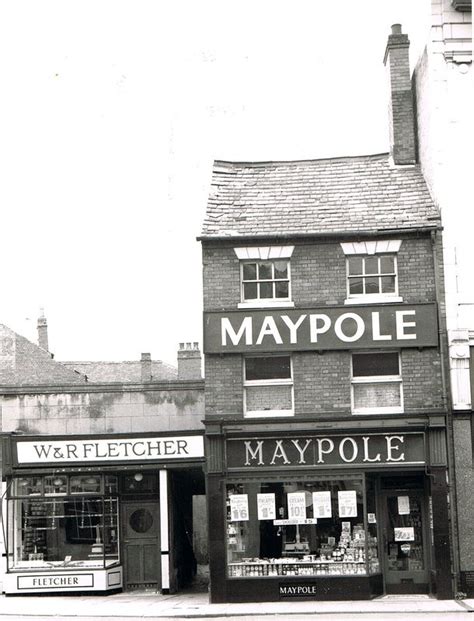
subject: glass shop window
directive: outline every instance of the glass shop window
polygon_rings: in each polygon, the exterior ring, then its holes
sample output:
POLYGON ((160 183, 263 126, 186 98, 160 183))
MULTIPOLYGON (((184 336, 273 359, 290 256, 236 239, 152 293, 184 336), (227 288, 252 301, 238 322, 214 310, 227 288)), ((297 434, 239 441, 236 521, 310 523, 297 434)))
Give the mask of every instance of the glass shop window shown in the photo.
MULTIPOLYGON (((102 475, 47 475, 43 477, 29 476, 14 479, 7 503, 7 531, 8 568, 12 570, 32 568, 39 569, 50 569, 56 567, 107 567, 119 562, 118 500, 116 495, 102 494, 104 481, 102 475)), ((111 494, 115 494, 117 487, 116 477, 107 475, 106 482, 111 494)))
POLYGON ((313 576, 324 575, 365 575, 378 570, 377 536, 366 528, 363 480, 360 476, 349 479, 302 481, 233 483, 227 485, 227 556, 229 577, 313 576))

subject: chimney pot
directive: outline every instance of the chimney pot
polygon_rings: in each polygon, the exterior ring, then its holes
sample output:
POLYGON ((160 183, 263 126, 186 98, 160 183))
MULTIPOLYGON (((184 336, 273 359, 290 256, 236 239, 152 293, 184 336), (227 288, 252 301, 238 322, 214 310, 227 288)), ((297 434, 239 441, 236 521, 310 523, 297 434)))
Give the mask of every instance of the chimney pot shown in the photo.
POLYGON ((401 24, 400 24, 396 23, 398 24, 393 24, 391 27, 392 34, 402 34, 402 28, 401 24))
POLYGON ((202 380, 201 367, 201 353, 199 349, 199 342, 187 342, 185 343, 180 343, 177 357, 178 359, 178 380, 202 380))

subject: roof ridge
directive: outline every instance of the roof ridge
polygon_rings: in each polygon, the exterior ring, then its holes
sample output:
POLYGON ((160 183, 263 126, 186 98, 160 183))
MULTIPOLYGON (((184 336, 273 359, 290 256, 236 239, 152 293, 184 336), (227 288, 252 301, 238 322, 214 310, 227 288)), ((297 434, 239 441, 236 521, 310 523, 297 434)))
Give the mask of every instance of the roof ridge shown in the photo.
POLYGON ((356 159, 370 159, 381 158, 389 155, 388 151, 383 153, 359 155, 335 156, 320 158, 307 158, 291 160, 260 160, 252 161, 230 160, 222 160, 220 159, 214 160, 214 166, 219 165, 229 165, 260 166, 266 166, 274 164, 291 164, 330 161, 356 159))

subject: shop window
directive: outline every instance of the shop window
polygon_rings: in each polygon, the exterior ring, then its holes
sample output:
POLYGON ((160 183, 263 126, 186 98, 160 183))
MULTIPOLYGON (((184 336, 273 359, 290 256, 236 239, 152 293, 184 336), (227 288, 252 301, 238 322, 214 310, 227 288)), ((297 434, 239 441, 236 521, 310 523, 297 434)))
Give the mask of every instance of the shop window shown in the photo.
POLYGON ((299 480, 228 483, 227 488, 227 548, 228 574, 229 578, 287 576, 362 575, 380 572, 376 531, 367 527, 364 498, 364 479, 356 475, 331 480, 326 477, 318 477, 304 481, 299 480))
POLYGON ((39 569, 49 569, 56 567, 89 567, 94 568, 107 567, 119 562, 118 519, 118 500, 116 495, 108 495, 107 488, 117 490, 116 477, 107 474, 106 494, 101 493, 104 483, 102 475, 47 475, 42 476, 29 476, 13 479, 7 503, 7 521, 8 525, 7 546, 8 570, 39 569))
POLYGON ((244 404, 246 417, 283 416, 293 414, 293 387, 291 357, 287 355, 283 356, 268 356, 248 357, 244 359, 244 404))
POLYGON ((238 307, 273 306, 293 306, 291 295, 290 259, 295 246, 265 246, 263 247, 242 247, 234 249, 240 263, 241 300, 238 307))
POLYGON ((398 292, 398 277, 397 254, 401 244, 401 240, 387 240, 383 241, 377 241, 354 243, 342 243, 341 245, 346 257, 347 291, 346 304, 359 303, 391 301, 403 301, 398 292))
POLYGON ((352 353, 352 410, 354 414, 399 413, 403 411, 403 398, 402 381, 400 369, 400 356, 398 352, 376 352, 372 353, 352 353))

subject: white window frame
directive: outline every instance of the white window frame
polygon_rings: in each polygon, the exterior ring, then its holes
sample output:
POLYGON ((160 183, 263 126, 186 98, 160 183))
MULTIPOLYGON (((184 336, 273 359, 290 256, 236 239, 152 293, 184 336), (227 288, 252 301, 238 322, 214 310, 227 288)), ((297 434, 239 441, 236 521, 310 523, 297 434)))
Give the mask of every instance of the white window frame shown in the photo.
POLYGON ((392 351, 360 351, 351 353, 351 410, 353 415, 394 414, 404 413, 404 400, 403 385, 401 369, 401 354, 397 350, 398 357, 399 375, 385 375, 363 376, 354 377, 353 368, 353 355, 367 355, 396 353, 392 351), (381 383, 387 384, 391 383, 399 385, 400 395, 400 406, 384 406, 355 408, 354 386, 364 384, 376 384, 381 383))
MULTIPOLYGON (((234 248, 235 253, 240 262, 240 301, 237 308, 276 308, 280 307, 291 308, 295 306, 292 300, 291 281, 291 265, 290 260, 295 246, 257 246, 255 247, 242 247, 234 248), (267 262, 274 263, 278 261, 286 261, 287 265, 288 279, 288 297, 284 298, 259 298, 244 300, 243 274, 243 268, 244 264, 252 263, 267 262)), ((271 279, 273 283, 278 281, 271 279)))
POLYGON ((242 369, 243 375, 243 392, 244 418, 258 418, 281 417, 294 416, 294 393, 293 370, 293 360, 290 354, 279 353, 273 355, 276 357, 288 357, 290 362, 290 377, 286 379, 258 380, 246 380, 246 360, 250 358, 266 358, 272 356, 268 354, 263 354, 260 356, 244 356, 242 369), (246 392, 248 387, 266 387, 269 386, 291 386, 291 396, 292 408, 285 410, 257 410, 247 411, 247 405, 246 392))
POLYGON ((401 246, 402 240, 379 240, 377 241, 355 242, 341 243, 341 247, 346 257, 346 298, 344 302, 347 305, 356 304, 402 302, 403 298, 399 295, 398 284, 398 269, 397 254, 401 246), (363 259, 367 257, 372 257, 375 255, 389 255, 394 257, 395 292, 391 293, 367 293, 351 294, 350 289, 349 266, 349 259, 354 256, 359 256, 363 259))

